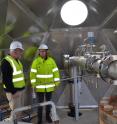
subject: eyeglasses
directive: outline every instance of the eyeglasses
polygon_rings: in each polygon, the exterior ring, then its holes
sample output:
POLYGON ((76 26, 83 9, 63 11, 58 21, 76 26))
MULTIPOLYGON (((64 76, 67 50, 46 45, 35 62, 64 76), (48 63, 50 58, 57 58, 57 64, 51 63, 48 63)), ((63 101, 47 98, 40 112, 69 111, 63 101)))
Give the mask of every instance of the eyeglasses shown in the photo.
POLYGON ((47 50, 39 50, 39 52, 47 52, 47 50))

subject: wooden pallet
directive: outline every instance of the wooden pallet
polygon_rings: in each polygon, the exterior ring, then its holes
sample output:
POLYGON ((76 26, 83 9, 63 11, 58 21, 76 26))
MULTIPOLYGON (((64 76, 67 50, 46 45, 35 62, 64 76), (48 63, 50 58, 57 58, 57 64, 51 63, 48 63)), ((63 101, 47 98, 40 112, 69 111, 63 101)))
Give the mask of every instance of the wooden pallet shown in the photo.
POLYGON ((99 108, 99 118, 100 124, 117 124, 117 117, 113 116, 111 112, 109 113, 104 111, 103 109, 99 108))

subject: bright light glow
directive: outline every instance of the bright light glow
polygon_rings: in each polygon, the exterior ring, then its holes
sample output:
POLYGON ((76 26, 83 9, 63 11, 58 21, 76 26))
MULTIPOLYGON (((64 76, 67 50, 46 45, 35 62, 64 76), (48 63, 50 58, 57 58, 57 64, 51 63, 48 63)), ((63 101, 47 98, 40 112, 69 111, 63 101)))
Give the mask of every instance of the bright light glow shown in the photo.
POLYGON ((71 0, 67 2, 66 2, 62 7, 60 14, 62 19, 66 24, 71 25, 73 26, 78 25, 82 23, 86 20, 88 14, 88 10, 86 5, 82 2, 78 0, 71 0))

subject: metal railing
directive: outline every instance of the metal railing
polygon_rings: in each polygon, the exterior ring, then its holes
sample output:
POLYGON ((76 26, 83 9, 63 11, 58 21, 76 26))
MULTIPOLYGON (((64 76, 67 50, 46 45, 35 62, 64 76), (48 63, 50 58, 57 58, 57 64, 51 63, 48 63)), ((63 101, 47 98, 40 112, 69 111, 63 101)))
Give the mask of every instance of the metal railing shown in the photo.
POLYGON ((31 109, 36 108, 40 106, 52 105, 50 106, 52 106, 51 111, 51 117, 54 124, 59 124, 59 118, 56 111, 56 107, 54 103, 52 101, 48 101, 48 102, 39 103, 32 105, 26 106, 19 108, 14 109, 11 113, 13 118, 13 122, 14 124, 18 124, 17 117, 16 118, 16 113, 23 111, 25 111, 31 109))

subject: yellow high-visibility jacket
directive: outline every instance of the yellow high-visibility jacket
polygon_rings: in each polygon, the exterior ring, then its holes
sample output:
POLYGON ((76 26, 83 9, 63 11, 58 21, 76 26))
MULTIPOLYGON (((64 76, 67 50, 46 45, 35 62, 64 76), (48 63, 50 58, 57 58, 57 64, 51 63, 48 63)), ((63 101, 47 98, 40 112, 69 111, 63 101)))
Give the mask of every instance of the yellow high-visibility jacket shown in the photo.
MULTIPOLYGON (((12 57, 8 55, 3 59, 6 59, 10 64, 13 69, 13 75, 12 82, 14 86, 14 88, 21 88, 25 87, 25 83, 23 71, 23 67, 20 61, 18 59, 18 62, 12 57)), ((5 88, 6 88, 4 84, 3 86, 5 88)))
POLYGON ((31 84, 33 88, 34 87, 36 90, 36 92, 50 92, 55 90, 55 87, 59 85, 60 83, 60 77, 58 68, 53 58, 49 57, 46 60, 39 56, 33 61, 31 68, 30 75, 31 84))

